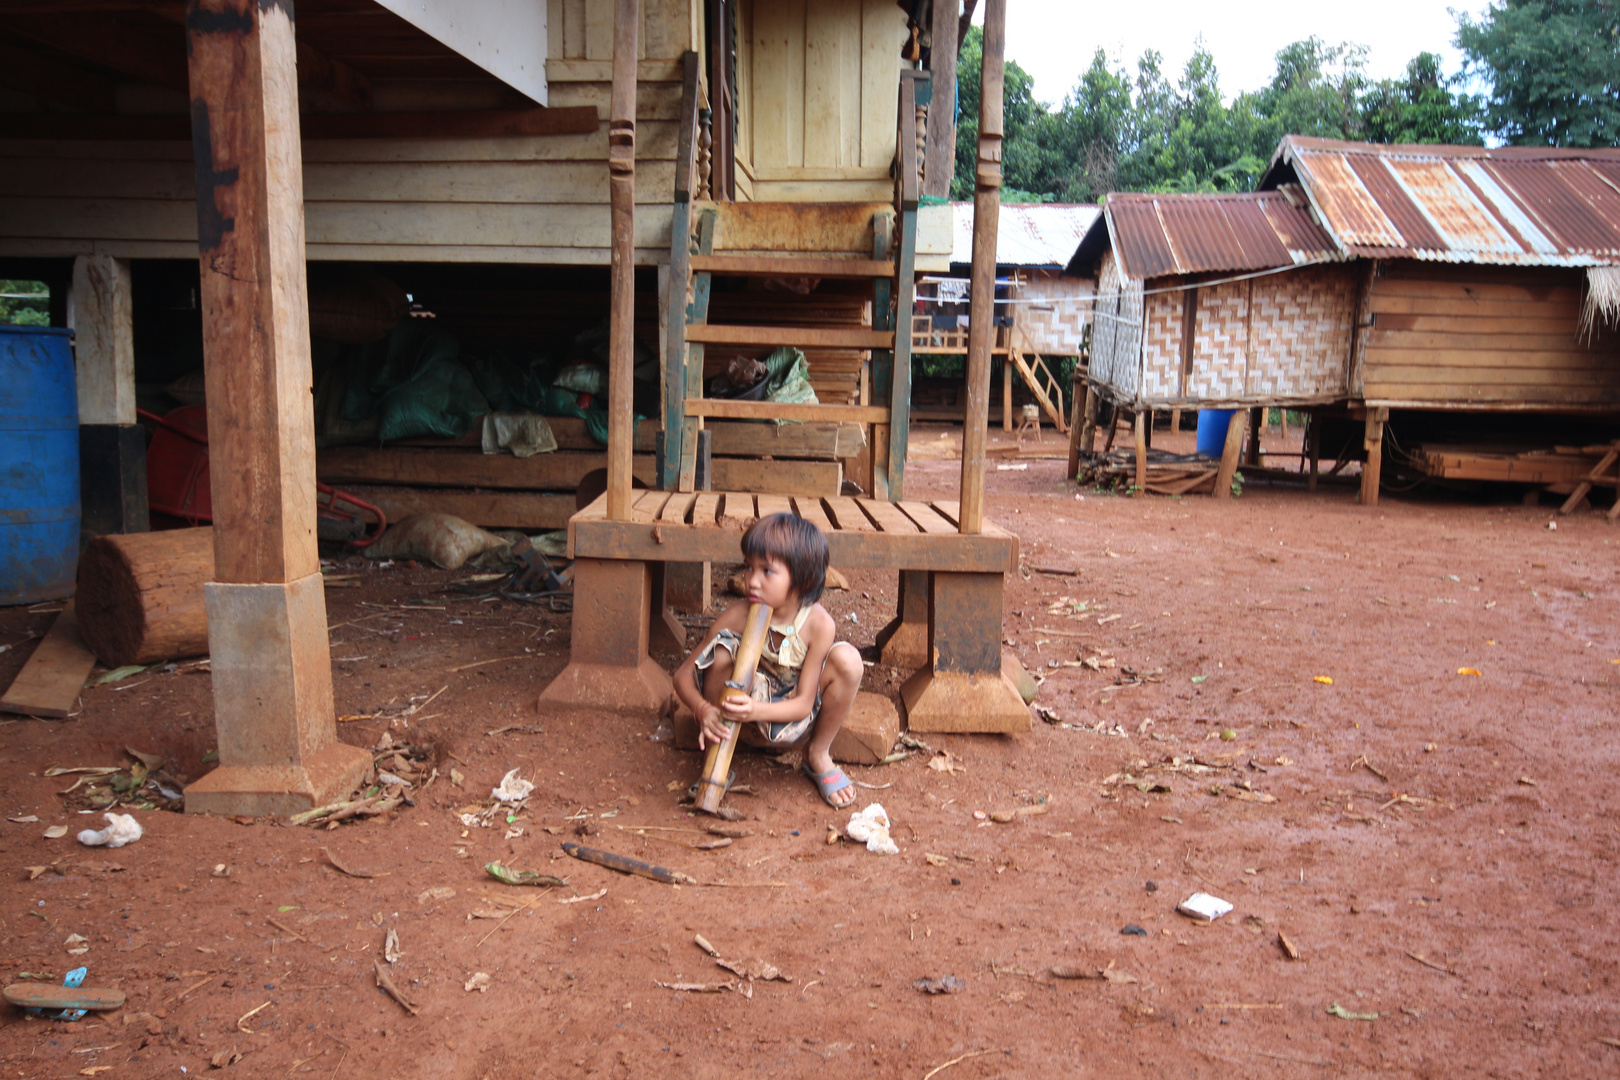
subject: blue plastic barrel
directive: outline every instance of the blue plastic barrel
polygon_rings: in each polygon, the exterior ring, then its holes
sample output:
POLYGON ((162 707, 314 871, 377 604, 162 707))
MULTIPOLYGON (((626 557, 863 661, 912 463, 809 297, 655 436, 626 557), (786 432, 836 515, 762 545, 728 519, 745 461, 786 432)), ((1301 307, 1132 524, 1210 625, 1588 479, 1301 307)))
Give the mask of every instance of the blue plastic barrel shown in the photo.
POLYGON ((1237 410, 1203 409, 1198 412, 1196 439, 1196 450, 1199 455, 1213 457, 1222 456, 1231 418, 1237 410))
POLYGON ((15 605, 71 596, 74 590, 80 526, 79 422, 70 330, 0 325, 0 605, 15 605))

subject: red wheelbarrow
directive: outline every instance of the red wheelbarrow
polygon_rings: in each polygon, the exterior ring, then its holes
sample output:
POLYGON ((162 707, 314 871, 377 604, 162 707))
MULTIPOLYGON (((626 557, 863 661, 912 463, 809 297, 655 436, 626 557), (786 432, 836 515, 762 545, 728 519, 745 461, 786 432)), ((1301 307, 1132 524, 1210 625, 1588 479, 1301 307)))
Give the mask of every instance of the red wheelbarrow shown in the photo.
MULTIPOLYGON (((205 409, 195 406, 182 406, 164 416, 145 409, 138 409, 138 415, 158 427, 147 450, 148 497, 150 509, 183 519, 193 525, 213 523, 205 409)), ((361 522, 362 536, 348 541, 353 547, 364 548, 375 542, 386 531, 387 523, 383 510, 373 504, 325 484, 316 483, 318 515, 324 521, 346 526, 361 522), (364 513, 376 519, 375 531, 364 536, 364 513)))

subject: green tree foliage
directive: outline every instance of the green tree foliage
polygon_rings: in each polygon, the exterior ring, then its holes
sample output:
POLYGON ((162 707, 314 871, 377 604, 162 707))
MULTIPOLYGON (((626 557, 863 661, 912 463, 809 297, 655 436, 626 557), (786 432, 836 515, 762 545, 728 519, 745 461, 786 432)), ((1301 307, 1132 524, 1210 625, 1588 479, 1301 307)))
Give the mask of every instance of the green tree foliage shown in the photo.
MULTIPOLYGON (((1421 54, 1410 63, 1404 79, 1373 83, 1365 76, 1366 49, 1352 44, 1331 45, 1315 37, 1289 45, 1278 53, 1276 72, 1266 88, 1224 99, 1213 57, 1200 42, 1176 80, 1165 74, 1161 55, 1150 50, 1137 59, 1134 72, 1112 62, 1101 49, 1059 106, 1049 110, 1035 98, 1032 79, 1013 62, 1007 63, 1003 160, 1005 201, 1095 202, 1109 191, 1239 191, 1252 189, 1285 134, 1378 141, 1479 143, 1481 102, 1459 91, 1460 80, 1445 77, 1434 54, 1421 54)), ((975 27, 964 40, 959 77, 961 99, 953 198, 972 197, 983 35, 975 27)))
POLYGON ((1481 98, 1459 92, 1461 76, 1445 77, 1441 70, 1439 56, 1425 51, 1409 62, 1404 80, 1384 80, 1370 88, 1362 99, 1362 121, 1366 138, 1370 141, 1384 143, 1442 143, 1458 145, 1481 145, 1485 114, 1481 98))
POLYGON ((1467 58, 1469 70, 1485 78, 1493 87, 1487 98, 1488 130, 1511 144, 1591 147, 1620 145, 1620 0, 1507 0, 1492 4, 1478 21, 1461 15, 1456 42, 1467 58))
POLYGON ((4 279, 0 279, 0 324, 44 327, 50 325, 48 288, 43 282, 4 279))

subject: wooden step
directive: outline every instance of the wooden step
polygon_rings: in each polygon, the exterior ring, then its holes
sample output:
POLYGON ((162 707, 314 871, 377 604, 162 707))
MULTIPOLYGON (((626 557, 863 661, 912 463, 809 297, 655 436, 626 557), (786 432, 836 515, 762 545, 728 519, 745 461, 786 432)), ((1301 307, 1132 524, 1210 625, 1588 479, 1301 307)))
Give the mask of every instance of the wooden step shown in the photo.
POLYGON ((844 423, 890 423, 891 413, 886 407, 811 403, 789 403, 727 399, 687 398, 685 404, 685 415, 693 417, 760 420, 833 421, 844 423))
POLYGON ((895 336, 893 332, 858 328, 741 326, 699 324, 686 326, 685 340, 691 344, 750 345, 785 346, 809 348, 893 349, 895 336))
POLYGON ((691 259, 692 272, 705 272, 725 276, 803 276, 823 278, 892 278, 896 273, 893 260, 831 258, 790 255, 778 256, 694 255, 691 259))

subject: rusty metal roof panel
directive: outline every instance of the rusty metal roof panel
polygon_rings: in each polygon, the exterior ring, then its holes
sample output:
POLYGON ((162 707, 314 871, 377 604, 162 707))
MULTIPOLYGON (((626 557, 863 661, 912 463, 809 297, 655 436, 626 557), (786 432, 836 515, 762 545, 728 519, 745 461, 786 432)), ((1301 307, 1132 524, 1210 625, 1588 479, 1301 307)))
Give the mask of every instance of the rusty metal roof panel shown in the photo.
MULTIPOLYGON (((1288 191, 1227 194, 1110 194, 1104 210, 1107 232, 1126 275, 1140 279, 1195 273, 1265 270, 1342 256, 1330 238, 1312 218, 1304 194, 1296 188, 1288 191)), ((1090 235, 1077 251, 1070 265, 1071 272, 1086 272, 1100 254, 1099 237, 1090 235)))
POLYGON ((1283 140, 1261 185, 1265 189, 1295 180, 1304 187, 1328 231, 1350 254, 1373 257, 1400 257, 1469 263, 1584 266, 1620 264, 1620 149, 1379 145, 1290 136, 1283 140))

